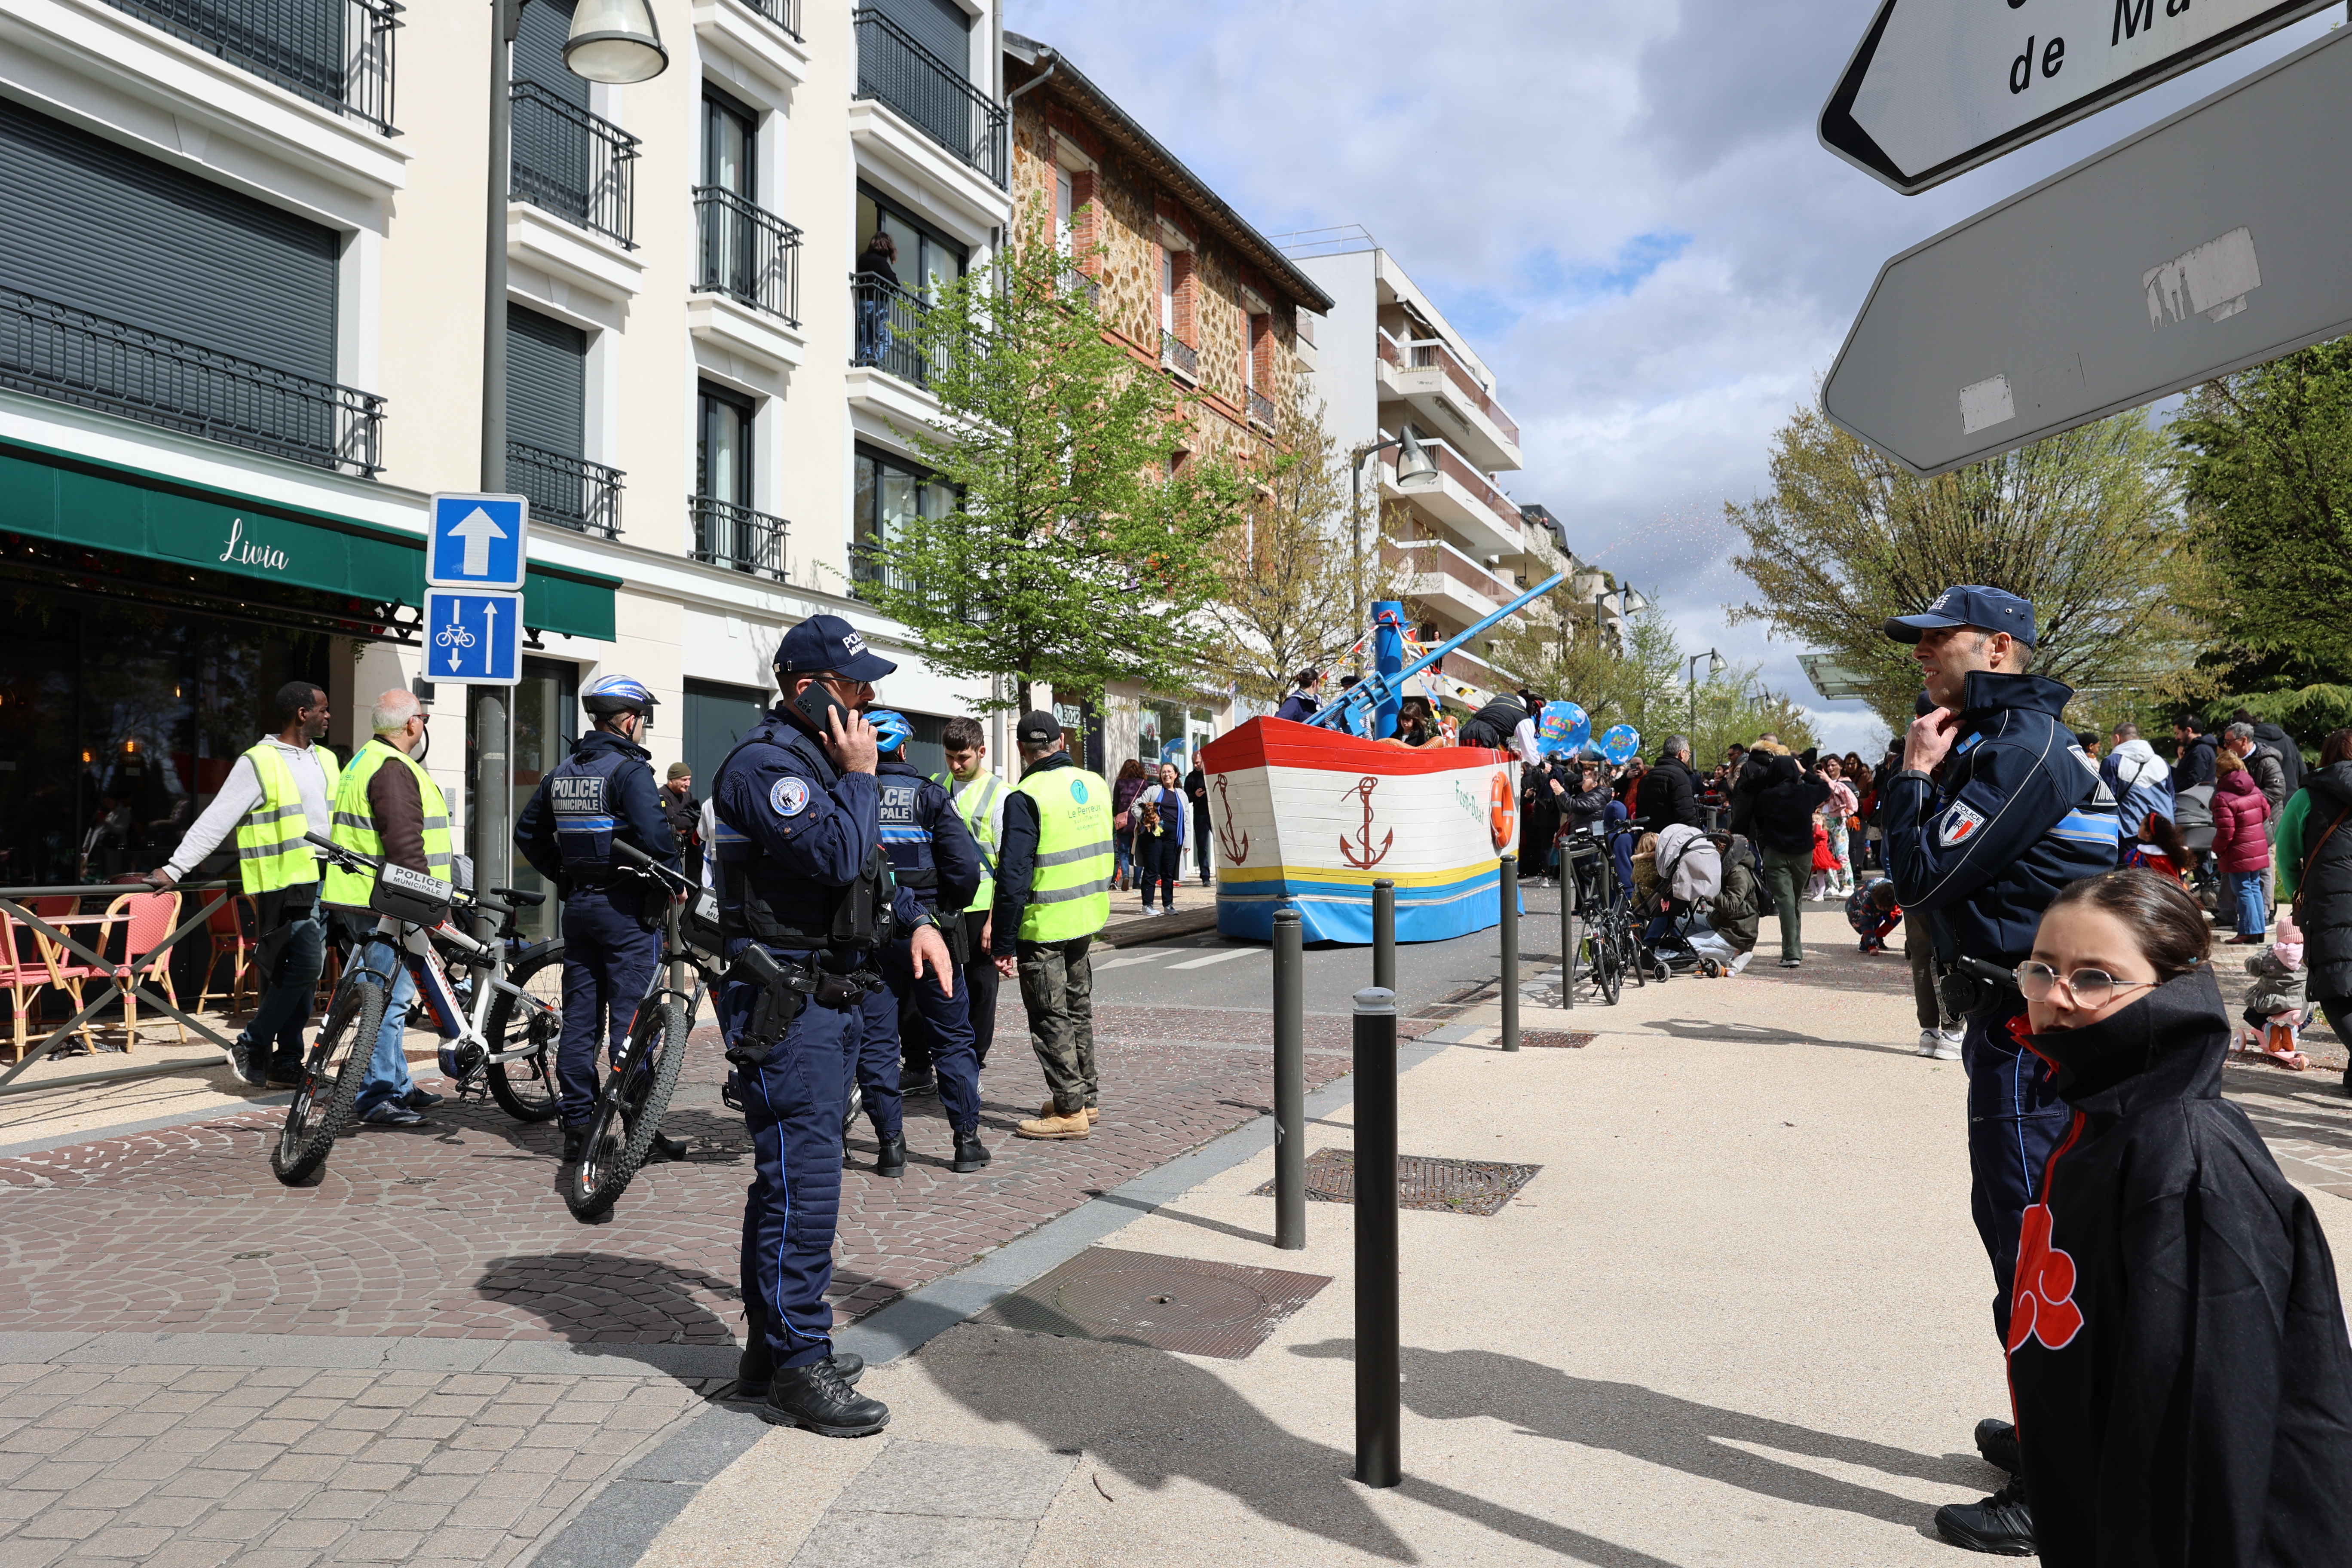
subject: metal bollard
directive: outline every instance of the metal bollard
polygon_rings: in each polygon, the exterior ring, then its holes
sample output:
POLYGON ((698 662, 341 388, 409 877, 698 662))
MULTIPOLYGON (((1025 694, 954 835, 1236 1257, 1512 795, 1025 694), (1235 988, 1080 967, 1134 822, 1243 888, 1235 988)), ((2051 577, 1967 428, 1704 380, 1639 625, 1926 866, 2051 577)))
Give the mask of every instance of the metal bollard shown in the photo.
POLYGON ((1395 929, 1395 883, 1390 879, 1381 879, 1374 881, 1372 910, 1373 947, 1372 984, 1393 992, 1396 986, 1395 929))
POLYGON ((1401 1481, 1401 1345, 1398 1200, 1398 1107, 1397 1020, 1394 992, 1375 986, 1357 993, 1354 999, 1353 1055, 1355 1094, 1354 1161, 1356 1331, 1357 1479, 1370 1487, 1392 1488, 1401 1481))
POLYGON ((1501 995, 1501 1049, 1508 1053, 1520 1050, 1520 994, 1517 861, 1516 855, 1505 854, 1499 859, 1501 967, 1503 978, 1501 995))
POLYGON ((1307 1244, 1304 1129, 1303 949, 1301 916, 1295 909, 1276 911, 1273 930, 1274 988, 1274 1107, 1276 1125, 1276 1247, 1286 1250, 1304 1249, 1307 1244))

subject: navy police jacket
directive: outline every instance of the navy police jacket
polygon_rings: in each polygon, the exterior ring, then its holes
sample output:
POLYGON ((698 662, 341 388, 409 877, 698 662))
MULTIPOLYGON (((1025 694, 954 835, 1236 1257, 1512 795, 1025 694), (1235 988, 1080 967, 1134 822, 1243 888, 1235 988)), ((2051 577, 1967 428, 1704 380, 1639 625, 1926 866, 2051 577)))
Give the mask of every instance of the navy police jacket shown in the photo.
MULTIPOLYGON (((722 921, 731 938, 751 931, 773 947, 822 948, 835 913, 853 886, 860 880, 881 843, 878 781, 873 774, 837 772, 814 737, 780 706, 768 711, 721 764, 711 789, 722 921)), ((897 887, 891 903, 902 932, 923 921, 923 908, 910 889, 897 887)))
POLYGON ((675 869, 679 852, 649 765, 650 752, 611 731, 593 729, 582 737, 569 756, 543 778, 518 820, 514 841, 531 866, 569 897, 583 889, 608 887, 615 911, 635 916, 640 912, 642 882, 636 876, 614 876, 620 867, 611 847, 616 837, 675 869))
POLYGON ((2117 806, 2093 763, 2060 721, 2072 689, 2047 679, 1979 670, 1967 675, 1958 740, 1932 784, 1913 773, 1897 774, 1883 791, 1885 852, 1897 899, 1906 910, 1929 914, 1939 957, 1969 956, 2012 967, 2028 957, 2042 912, 2065 884, 2116 868, 2119 851, 2117 806))
POLYGON ((927 910, 966 909, 978 889, 982 874, 978 848, 945 789, 914 769, 898 752, 883 755, 877 765, 881 840, 900 886, 911 889, 927 910))

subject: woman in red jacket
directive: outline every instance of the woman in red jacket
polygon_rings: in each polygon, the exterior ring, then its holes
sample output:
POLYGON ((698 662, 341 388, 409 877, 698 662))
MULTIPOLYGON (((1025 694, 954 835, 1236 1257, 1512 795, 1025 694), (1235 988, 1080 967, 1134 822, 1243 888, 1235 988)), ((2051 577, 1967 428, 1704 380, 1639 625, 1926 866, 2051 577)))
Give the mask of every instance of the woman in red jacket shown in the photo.
POLYGON ((2218 773, 2211 808, 2215 825, 2214 849, 2227 895, 2234 900, 2237 935, 2228 940, 2236 945, 2263 942, 2268 921, 2264 875, 2271 863, 2266 827, 2271 807, 2243 762, 2223 751, 2216 755, 2218 773))

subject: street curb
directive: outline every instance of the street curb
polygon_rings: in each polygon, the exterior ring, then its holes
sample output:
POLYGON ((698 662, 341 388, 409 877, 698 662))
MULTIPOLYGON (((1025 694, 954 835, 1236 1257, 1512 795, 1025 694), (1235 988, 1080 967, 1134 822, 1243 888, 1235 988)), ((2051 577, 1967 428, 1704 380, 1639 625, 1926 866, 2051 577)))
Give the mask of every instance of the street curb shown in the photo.
POLYGON ((1205 909, 1181 911, 1172 915, 1132 918, 1106 927, 1097 936, 1097 944, 1113 948, 1139 945, 1174 937, 1197 934, 1215 929, 1217 914, 1214 905, 1205 909))
POLYGON ((577 1344, 561 1341, 499 1341, 443 1338, 144 1332, 76 1332, 0 1331, 0 1363, 289 1367, 341 1370, 583 1375, 667 1375, 680 1380, 733 1378, 740 1352, 736 1345, 577 1344))
POLYGON ((142 1121, 56 1135, 0 1146, 0 1159, 10 1159, 81 1144, 99 1142, 162 1130, 230 1118, 256 1109, 278 1109, 292 1103, 291 1091, 257 1097, 236 1105, 174 1113, 142 1121))

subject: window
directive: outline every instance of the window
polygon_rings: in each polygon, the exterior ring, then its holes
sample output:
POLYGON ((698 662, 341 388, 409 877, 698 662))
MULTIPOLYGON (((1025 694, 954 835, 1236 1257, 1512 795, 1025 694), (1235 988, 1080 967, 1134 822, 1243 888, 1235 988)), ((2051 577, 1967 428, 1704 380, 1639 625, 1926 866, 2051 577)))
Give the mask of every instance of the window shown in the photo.
POLYGON ((706 383, 698 386, 698 413, 697 494, 747 508, 752 504, 752 441, 755 410, 751 400, 706 383))
POLYGON ((705 133, 703 183, 751 200, 756 199, 756 113, 713 90, 706 89, 704 103, 705 133))
POLYGON ((895 267, 900 288, 930 302, 936 302, 940 285, 963 276, 968 263, 968 248, 896 205, 890 199, 861 182, 858 187, 856 244, 860 251, 877 229, 890 235, 898 251, 895 267))
POLYGON ((901 534, 908 521, 915 517, 942 518, 957 510, 961 499, 955 488, 932 477, 929 471, 904 458, 860 444, 856 450, 852 559, 855 581, 879 581, 883 568, 877 552, 901 534))
POLYGON ((1259 368, 1257 361, 1257 344, 1261 324, 1266 318, 1255 315, 1243 317, 1242 364, 1244 385, 1250 391, 1259 391, 1259 368))
POLYGON ((1056 167, 1055 205, 1056 247, 1060 254, 1067 258, 1073 252, 1074 177, 1068 170, 1056 167))
POLYGON ((1175 331, 1175 306, 1176 275, 1174 254, 1162 246, 1160 249, 1160 325, 1163 333, 1174 334, 1175 331))

